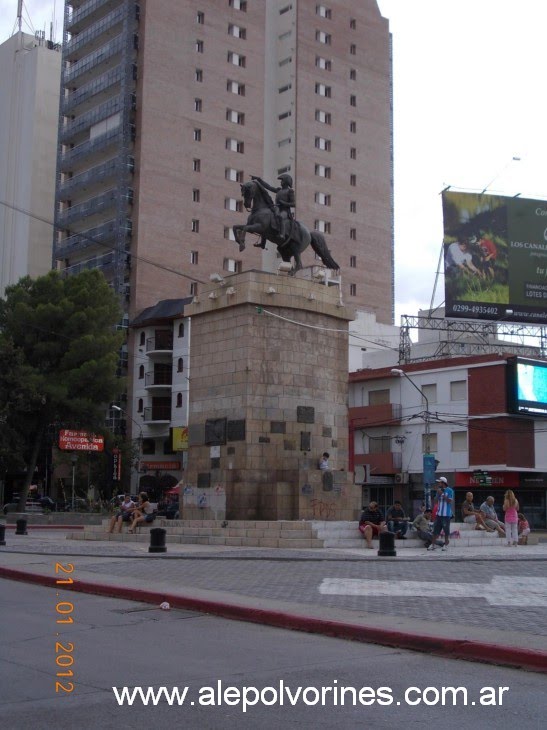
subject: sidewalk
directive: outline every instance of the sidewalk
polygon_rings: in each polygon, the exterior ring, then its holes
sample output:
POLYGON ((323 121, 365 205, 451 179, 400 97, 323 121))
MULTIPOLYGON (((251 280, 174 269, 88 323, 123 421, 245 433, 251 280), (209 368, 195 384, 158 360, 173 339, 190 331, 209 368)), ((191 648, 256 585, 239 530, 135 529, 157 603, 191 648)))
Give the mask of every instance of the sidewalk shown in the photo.
POLYGON ((0 548, 0 577, 56 586, 55 562, 73 563, 74 590, 158 604, 168 601, 172 607, 199 610, 225 617, 456 657, 547 672, 547 543, 510 549, 498 543, 490 548, 459 548, 453 551, 429 553, 422 548, 406 548, 393 558, 379 558, 375 549, 327 549, 299 550, 172 544, 164 554, 148 554, 148 542, 67 541, 63 530, 29 530, 28 536, 18 536, 6 529, 6 546, 0 548))

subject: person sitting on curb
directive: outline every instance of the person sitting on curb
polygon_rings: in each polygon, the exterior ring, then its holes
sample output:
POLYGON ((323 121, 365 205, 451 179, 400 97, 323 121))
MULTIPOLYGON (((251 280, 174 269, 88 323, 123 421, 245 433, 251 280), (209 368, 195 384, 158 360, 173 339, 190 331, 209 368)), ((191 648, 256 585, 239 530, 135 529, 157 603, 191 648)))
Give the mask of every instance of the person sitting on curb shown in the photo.
POLYGON ((136 505, 131 499, 130 494, 125 494, 123 502, 119 505, 119 509, 113 516, 110 521, 108 532, 112 533, 116 532, 121 534, 123 523, 131 521, 133 511, 136 505))
POLYGON ((500 537, 505 537, 505 532, 503 524, 498 518, 494 505, 494 496, 488 496, 484 502, 480 505, 480 510, 483 515, 485 526, 497 531, 500 537))
POLYGON ((359 530, 363 536, 367 543, 367 547, 371 549, 373 548, 372 539, 374 535, 378 535, 382 532, 387 532, 388 530, 386 523, 382 514, 380 511, 376 502, 370 502, 368 507, 363 510, 359 523, 359 530))
POLYGON ((526 545, 528 541, 528 536, 531 532, 529 523, 522 512, 518 512, 518 541, 519 545, 526 545))
POLYGON ((399 539, 406 539, 405 535, 408 529, 408 519, 405 514, 400 501, 396 500, 393 505, 388 511, 386 515, 386 518, 389 531, 395 534, 399 539))
POLYGON ((321 470, 329 470, 329 460, 330 456, 328 452, 324 452, 322 455, 321 459, 319 461, 318 468, 321 470))
POLYGON ((144 491, 139 494, 139 503, 133 513, 133 520, 128 531, 129 533, 133 533, 138 525, 144 523, 150 523, 154 521, 156 515, 155 514, 154 508, 150 502, 148 496, 144 491))
MULTIPOLYGON (((431 525, 432 512, 431 509, 427 508, 416 517, 412 523, 412 525, 416 530, 420 539, 424 541, 424 547, 427 548, 432 544, 433 536, 431 525)), ((436 542, 437 545, 441 546, 445 543, 439 539, 436 542)))
POLYGON ((465 500, 462 505, 462 518, 464 523, 474 525, 474 530, 481 530, 489 532, 494 532, 494 529, 486 526, 484 517, 480 510, 476 509, 473 502, 473 493, 467 491, 465 500))

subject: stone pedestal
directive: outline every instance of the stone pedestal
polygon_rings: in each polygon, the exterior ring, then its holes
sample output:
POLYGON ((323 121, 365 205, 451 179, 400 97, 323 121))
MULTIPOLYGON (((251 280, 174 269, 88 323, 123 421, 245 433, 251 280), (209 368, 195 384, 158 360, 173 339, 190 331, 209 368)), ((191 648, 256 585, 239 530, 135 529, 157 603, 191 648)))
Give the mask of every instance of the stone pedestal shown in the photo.
POLYGON ((197 495, 225 495, 226 519, 258 520, 305 519, 356 520, 360 510, 360 491, 348 473, 348 430, 347 407, 348 379, 348 324, 354 316, 340 301, 339 289, 314 281, 254 271, 228 276, 223 283, 211 285, 185 312, 191 316, 191 338, 189 426, 189 454, 186 482, 197 495), (331 472, 319 471, 317 462, 324 450, 330 454, 331 472))

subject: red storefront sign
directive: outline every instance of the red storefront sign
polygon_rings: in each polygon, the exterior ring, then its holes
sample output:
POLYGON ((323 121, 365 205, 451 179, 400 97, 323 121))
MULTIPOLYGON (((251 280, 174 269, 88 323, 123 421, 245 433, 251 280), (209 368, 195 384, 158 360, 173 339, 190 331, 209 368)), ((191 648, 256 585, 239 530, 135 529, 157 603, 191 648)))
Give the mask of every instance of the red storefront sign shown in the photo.
POLYGON ((145 468, 152 471, 157 470, 177 470, 181 468, 179 461, 160 461, 156 462, 148 461, 141 461, 141 468, 145 468))
POLYGON ((59 449, 63 450, 86 451, 102 452, 104 449, 104 437, 95 435, 86 431, 68 430, 64 429, 59 431, 59 449))
MULTIPOLYGON (((519 472, 489 472, 488 473, 492 480, 489 486, 493 488, 509 488, 513 489, 520 486, 519 472)), ((482 484, 473 472, 455 472, 455 479, 454 483, 456 488, 483 488, 487 489, 486 485, 482 484)))
POLYGON ((120 450, 117 448, 113 448, 112 453, 112 477, 113 481, 121 481, 121 476, 122 456, 120 450))

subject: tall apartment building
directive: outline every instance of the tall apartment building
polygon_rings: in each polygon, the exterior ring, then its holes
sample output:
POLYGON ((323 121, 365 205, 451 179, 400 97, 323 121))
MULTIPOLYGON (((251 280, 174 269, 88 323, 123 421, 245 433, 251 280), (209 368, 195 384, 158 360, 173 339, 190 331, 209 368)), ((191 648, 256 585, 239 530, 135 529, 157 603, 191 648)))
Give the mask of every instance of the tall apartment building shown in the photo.
POLYGON ((59 78, 61 66, 60 47, 44 39, 43 34, 32 35, 19 31, 0 46, 0 296, 4 295, 5 288, 26 275, 35 276, 46 274, 51 267, 51 223, 55 192, 56 141, 59 101, 59 78))
MULTIPOLYGON (((324 231, 334 258, 340 263, 344 301, 354 307, 375 312, 380 322, 392 323, 393 305, 391 50, 388 23, 381 16, 375 0, 290 0, 146 0, 68 0, 65 14, 54 255, 54 265, 76 272, 83 267, 100 267, 126 301, 130 318, 161 299, 185 297, 197 293, 212 271, 234 271, 251 268, 271 270, 276 266, 274 246, 264 252, 250 245, 240 254, 230 227, 247 219, 238 187, 254 173, 273 183, 281 172, 290 171, 296 185, 296 217, 309 227, 324 231)), ((304 265, 315 262, 312 250, 304 253, 304 265)))

